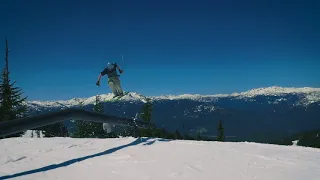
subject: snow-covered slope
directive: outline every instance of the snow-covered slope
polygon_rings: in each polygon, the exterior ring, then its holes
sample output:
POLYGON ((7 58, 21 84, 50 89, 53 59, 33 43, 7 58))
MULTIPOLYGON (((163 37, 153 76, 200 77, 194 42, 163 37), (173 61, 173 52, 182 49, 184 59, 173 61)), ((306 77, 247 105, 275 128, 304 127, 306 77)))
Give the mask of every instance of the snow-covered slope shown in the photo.
POLYGON ((0 140, 0 179, 47 180, 53 179, 100 180, 112 179, 119 180, 169 180, 173 179, 186 180, 212 180, 216 179, 227 180, 302 180, 318 180, 320 176, 320 150, 296 146, 282 146, 242 142, 238 143, 203 142, 199 141, 185 141, 179 140, 171 141, 159 139, 139 139, 131 138, 109 139, 83 139, 61 138, 13 138, 0 140))
MULTIPOLYGON (((272 87, 253 89, 245 92, 228 94, 205 95, 193 94, 171 95, 153 96, 147 97, 153 100, 176 100, 187 99, 197 101, 211 101, 218 98, 252 98, 258 96, 279 96, 289 94, 299 94, 303 95, 300 101, 301 104, 307 105, 311 103, 318 102, 320 101, 320 88, 312 88, 308 87, 300 88, 287 88, 272 86, 272 87)), ((40 106, 49 108, 52 107, 70 107, 79 105, 80 101, 84 105, 93 104, 95 101, 95 96, 87 98, 74 98, 69 100, 51 101, 31 101, 27 104, 32 107, 40 106)), ((139 101, 144 102, 146 101, 146 97, 138 93, 134 92, 130 92, 130 93, 122 98, 121 101, 139 101)), ((100 95, 102 101, 110 101, 114 96, 110 93, 100 95)))

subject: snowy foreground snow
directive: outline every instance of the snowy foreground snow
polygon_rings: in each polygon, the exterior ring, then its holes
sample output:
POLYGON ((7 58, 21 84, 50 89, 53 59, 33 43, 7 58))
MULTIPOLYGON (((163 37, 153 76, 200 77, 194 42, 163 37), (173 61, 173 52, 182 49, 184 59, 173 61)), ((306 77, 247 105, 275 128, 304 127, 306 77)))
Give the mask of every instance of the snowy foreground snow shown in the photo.
POLYGON ((112 180, 121 180, 125 179, 132 180, 168 180, 172 179, 209 180, 303 180, 319 180, 320 174, 320 150, 316 149, 296 146, 283 146, 253 143, 215 142, 153 139, 145 138, 138 139, 130 137, 131 138, 102 139, 45 138, 13 138, 0 140, 0 179, 28 179, 32 180, 55 179, 69 180, 73 179, 80 180, 112 180))

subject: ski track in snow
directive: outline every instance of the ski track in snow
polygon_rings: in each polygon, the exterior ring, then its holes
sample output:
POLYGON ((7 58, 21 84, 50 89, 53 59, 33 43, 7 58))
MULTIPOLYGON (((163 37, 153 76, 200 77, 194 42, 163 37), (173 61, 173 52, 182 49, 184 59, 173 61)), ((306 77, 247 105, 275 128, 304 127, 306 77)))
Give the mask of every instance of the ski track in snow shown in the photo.
POLYGON ((320 149, 295 146, 284 146, 242 142, 212 142, 198 141, 153 139, 145 138, 139 139, 128 137, 126 138, 96 139, 50 138, 13 138, 0 140, 0 179, 42 180, 47 179, 70 179, 85 180, 89 179, 102 180, 108 179, 125 180, 166 180, 175 179, 192 180, 196 179, 207 180, 219 179, 228 180, 302 180, 319 180, 320 174, 320 149))

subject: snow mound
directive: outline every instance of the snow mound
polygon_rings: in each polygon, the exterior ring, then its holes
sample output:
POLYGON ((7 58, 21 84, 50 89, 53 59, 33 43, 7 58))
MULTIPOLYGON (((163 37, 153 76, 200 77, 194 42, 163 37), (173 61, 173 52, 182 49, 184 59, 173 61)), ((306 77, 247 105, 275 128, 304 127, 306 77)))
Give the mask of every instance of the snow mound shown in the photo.
POLYGON ((138 139, 130 137, 126 138, 95 139, 51 138, 12 138, 0 140, 0 179, 28 179, 32 180, 53 179, 73 179, 82 180, 93 179, 97 180, 114 179, 120 180, 135 179, 171 180, 175 179, 192 180, 196 179, 207 180, 217 179, 230 180, 244 179, 248 180, 261 179, 259 180, 282 179, 299 180, 303 179, 310 180, 317 180, 320 176, 320 150, 318 149, 295 146, 284 146, 241 142, 237 143, 227 142, 215 142, 180 140, 173 140, 145 138, 138 139))

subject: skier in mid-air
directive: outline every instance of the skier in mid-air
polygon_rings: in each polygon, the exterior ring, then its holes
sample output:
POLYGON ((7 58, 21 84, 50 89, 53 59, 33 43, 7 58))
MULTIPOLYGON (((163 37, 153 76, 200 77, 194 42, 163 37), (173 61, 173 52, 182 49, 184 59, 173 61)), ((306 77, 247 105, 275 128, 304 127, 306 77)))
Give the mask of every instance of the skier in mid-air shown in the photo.
POLYGON ((123 71, 116 63, 110 63, 110 61, 107 65, 107 66, 100 74, 98 78, 98 80, 96 84, 98 86, 100 86, 100 83, 101 77, 107 74, 108 76, 108 84, 114 95, 114 97, 116 97, 120 96, 120 97, 124 95, 121 85, 120 81, 119 76, 117 73, 117 68, 122 75, 123 71))

